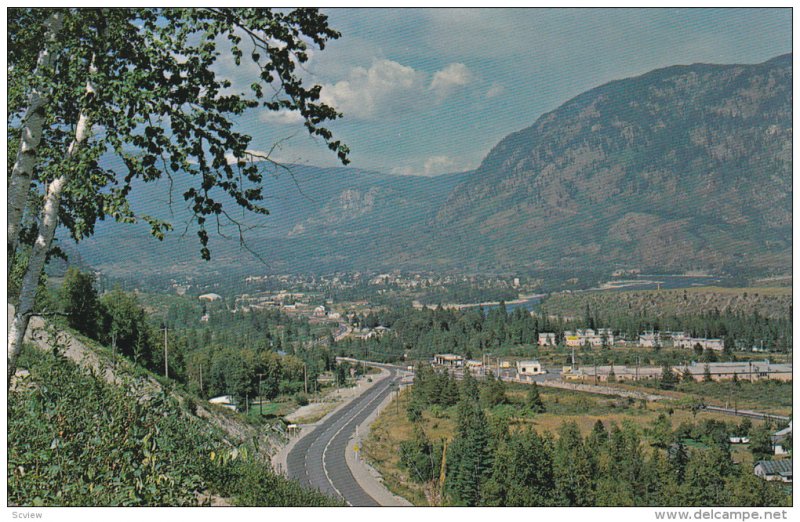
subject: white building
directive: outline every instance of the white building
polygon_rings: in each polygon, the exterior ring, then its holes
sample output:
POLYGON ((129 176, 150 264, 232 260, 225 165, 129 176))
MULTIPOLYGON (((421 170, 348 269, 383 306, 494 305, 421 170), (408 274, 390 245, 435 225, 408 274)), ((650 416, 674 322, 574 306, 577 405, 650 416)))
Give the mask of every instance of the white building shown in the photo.
POLYGON ((522 360, 516 362, 517 371, 519 375, 539 375, 545 373, 542 366, 538 360, 522 360))
POLYGON ((235 400, 232 396, 228 395, 211 398, 208 402, 212 404, 216 404, 229 409, 233 411, 238 411, 238 406, 235 400))
POLYGON ((645 348, 653 348, 661 346, 661 337, 659 332, 649 332, 639 335, 639 346, 645 348))
POLYGON ((451 367, 462 367, 464 364, 464 358, 461 356, 453 354, 435 354, 433 360, 435 365, 451 367))
POLYGON ((721 339, 699 338, 691 337, 685 334, 678 334, 672 336, 673 347, 677 348, 692 349, 698 344, 704 349, 710 349, 716 351, 724 351, 724 341, 721 339))
POLYGON ((538 343, 539 346, 555 346, 556 344, 555 334, 550 332, 539 332, 538 343))

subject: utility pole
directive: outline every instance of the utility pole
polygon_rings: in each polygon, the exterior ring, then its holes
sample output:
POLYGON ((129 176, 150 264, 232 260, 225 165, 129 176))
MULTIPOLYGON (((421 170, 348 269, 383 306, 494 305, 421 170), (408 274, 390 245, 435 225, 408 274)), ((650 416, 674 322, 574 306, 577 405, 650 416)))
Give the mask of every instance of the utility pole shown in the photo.
POLYGON ((259 412, 262 417, 263 415, 263 400, 261 384, 262 382, 263 373, 259 373, 258 375, 259 379, 258 387, 259 405, 259 412))
POLYGON ((305 394, 308 394, 308 390, 307 373, 307 366, 305 362, 303 363, 304 379, 304 390, 305 394))
POLYGON ((164 357, 165 373, 165 377, 168 378, 168 356, 167 333, 168 329, 166 325, 166 324, 163 325, 164 331, 164 357))

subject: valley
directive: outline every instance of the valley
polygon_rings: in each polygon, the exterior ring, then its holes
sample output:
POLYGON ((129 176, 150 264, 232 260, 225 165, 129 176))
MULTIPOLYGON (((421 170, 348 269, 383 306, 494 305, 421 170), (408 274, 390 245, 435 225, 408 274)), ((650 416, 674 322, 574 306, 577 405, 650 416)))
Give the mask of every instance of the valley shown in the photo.
MULTIPOLYGON (((743 515, 762 507, 786 514, 793 504, 793 65, 791 8, 518 9, 422 8, 123 7, 8 7, 7 344, 7 505, 14 508, 87 507, 461 507, 588 508, 649 508, 610 512, 621 521, 689 514, 743 515)), ((301 515, 245 509, 236 518, 301 515)))

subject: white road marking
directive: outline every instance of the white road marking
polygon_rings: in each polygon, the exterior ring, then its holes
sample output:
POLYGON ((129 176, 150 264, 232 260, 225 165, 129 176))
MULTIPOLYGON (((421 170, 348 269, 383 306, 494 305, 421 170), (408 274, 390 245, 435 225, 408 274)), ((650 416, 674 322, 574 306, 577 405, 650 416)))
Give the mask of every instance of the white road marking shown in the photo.
MULTIPOLYGON (((323 451, 322 458, 322 464, 326 479, 340 497, 343 498, 348 505, 352 505, 344 497, 334 484, 330 478, 327 467, 325 463, 325 459, 327 451, 334 438, 349 424, 351 420, 375 402, 375 401, 382 392, 390 386, 387 385, 384 389, 379 392, 356 413, 351 416, 334 435, 330 438, 323 451)), ((388 380, 391 381, 391 376, 388 380)))

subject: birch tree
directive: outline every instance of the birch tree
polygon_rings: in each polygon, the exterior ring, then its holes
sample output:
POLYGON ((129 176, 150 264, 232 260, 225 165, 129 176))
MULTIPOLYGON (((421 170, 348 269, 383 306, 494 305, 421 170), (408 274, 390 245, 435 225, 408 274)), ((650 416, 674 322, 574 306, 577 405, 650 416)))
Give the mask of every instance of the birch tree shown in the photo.
POLYGON ((173 226, 168 222, 134 212, 126 200, 136 180, 149 181, 186 175, 193 183, 181 196, 192 211, 202 259, 210 259, 208 227, 219 227, 221 219, 239 225, 222 203, 226 198, 252 213, 269 214, 263 204, 262 171, 257 161, 271 161, 270 156, 250 152, 251 137, 236 130, 236 117, 250 110, 298 112, 308 133, 317 137, 346 164, 349 151, 324 124, 340 116, 335 109, 319 101, 321 86, 307 84, 297 69, 308 60, 312 49, 321 49, 340 34, 329 27, 326 16, 311 8, 277 12, 270 9, 156 8, 116 9, 8 9, 9 147, 17 150, 14 164, 8 166, 8 260, 14 259, 23 248, 28 250, 19 297, 8 334, 8 376, 10 381, 34 305, 35 292, 59 223, 78 241, 92 234, 97 220, 112 218, 122 222, 146 221, 159 240, 173 226), (245 88, 218 74, 220 60, 232 60, 235 66, 251 61, 258 71, 245 88), (110 155, 118 157, 126 167, 122 173, 103 168, 110 155))

